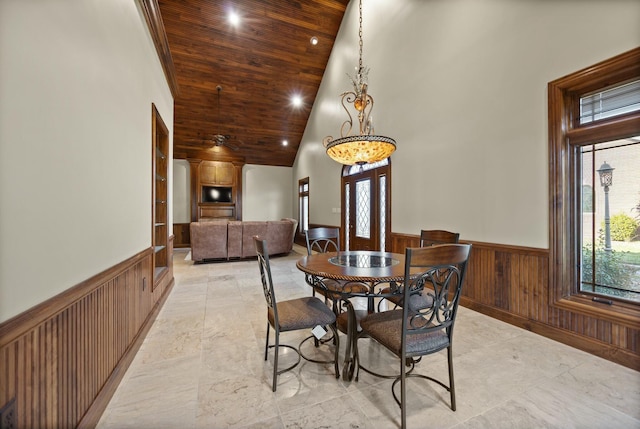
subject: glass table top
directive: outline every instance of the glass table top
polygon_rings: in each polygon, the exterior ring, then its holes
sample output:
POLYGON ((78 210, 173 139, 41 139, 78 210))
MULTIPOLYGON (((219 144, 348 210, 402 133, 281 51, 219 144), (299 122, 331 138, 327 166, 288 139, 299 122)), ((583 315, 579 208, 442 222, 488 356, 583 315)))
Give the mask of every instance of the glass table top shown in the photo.
POLYGON ((335 265, 347 267, 364 268, 381 268, 393 266, 399 263, 397 259, 381 254, 378 255, 374 254, 358 254, 349 253, 345 254, 340 254, 334 257, 329 258, 329 262, 335 265))

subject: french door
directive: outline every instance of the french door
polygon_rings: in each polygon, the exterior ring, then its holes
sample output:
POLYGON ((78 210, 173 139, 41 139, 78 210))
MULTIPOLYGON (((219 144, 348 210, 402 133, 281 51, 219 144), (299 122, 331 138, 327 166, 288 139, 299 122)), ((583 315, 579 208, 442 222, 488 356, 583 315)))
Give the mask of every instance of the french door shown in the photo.
POLYGON ((363 166, 345 166, 343 170, 342 183, 342 230, 344 234, 344 250, 376 250, 385 251, 387 245, 386 238, 390 228, 390 167, 388 159, 372 165, 368 164, 363 166))

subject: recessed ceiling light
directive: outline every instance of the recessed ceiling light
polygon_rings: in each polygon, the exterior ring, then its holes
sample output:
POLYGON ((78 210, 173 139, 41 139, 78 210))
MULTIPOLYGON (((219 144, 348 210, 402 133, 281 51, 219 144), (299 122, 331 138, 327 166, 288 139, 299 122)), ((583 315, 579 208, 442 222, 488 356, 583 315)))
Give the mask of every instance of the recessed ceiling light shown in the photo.
POLYGON ((313 45, 317 45, 319 41, 317 37, 315 36, 313 36, 312 38, 311 36, 310 43, 313 45))
POLYGON ((291 100, 292 104, 296 107, 301 107, 303 103, 302 97, 299 95, 294 95, 291 100))
POLYGON ((283 140, 282 143, 283 146, 287 146, 288 145, 288 141, 287 140, 283 140))
POLYGON ((228 19, 229 21, 234 27, 239 25, 240 21, 240 17, 235 11, 231 11, 228 16, 228 19))

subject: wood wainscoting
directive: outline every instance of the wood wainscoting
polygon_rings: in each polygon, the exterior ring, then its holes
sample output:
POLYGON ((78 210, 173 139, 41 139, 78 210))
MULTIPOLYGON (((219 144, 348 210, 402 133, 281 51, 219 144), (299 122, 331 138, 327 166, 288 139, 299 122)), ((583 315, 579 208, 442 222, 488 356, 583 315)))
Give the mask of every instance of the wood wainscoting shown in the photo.
MULTIPOLYGON (((549 299, 549 250, 543 249, 502 245, 461 240, 473 244, 461 301, 463 306, 601 357, 636 370, 640 370, 640 330, 637 326, 620 324, 599 319, 590 315, 566 310, 552 305, 549 299)), ((405 247, 419 247, 419 236, 393 233, 391 239, 391 252, 404 253, 405 247)))
MULTIPOLYGON (((152 291, 153 276, 151 271, 153 251, 149 248, 115 266, 5 322, 0 325, 0 409, 9 410, 8 427, 25 428, 67 428, 95 426, 133 358, 173 284, 172 256, 169 260, 169 271, 163 282, 152 291)), ((169 255, 173 255, 173 237, 169 237, 169 255)))
POLYGON ((173 231, 175 239, 174 240, 174 248, 188 248, 191 246, 190 241, 190 223, 173 223, 173 231))

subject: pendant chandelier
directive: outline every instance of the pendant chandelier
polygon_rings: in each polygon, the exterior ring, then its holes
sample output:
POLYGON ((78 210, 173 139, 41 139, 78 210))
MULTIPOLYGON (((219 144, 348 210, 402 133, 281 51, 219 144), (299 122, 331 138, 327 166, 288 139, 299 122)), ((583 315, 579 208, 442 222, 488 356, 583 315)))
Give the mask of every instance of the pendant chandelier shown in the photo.
POLYGON ((396 149, 396 143, 394 139, 386 136, 375 135, 371 113, 373 106, 373 97, 367 93, 368 86, 367 81, 369 69, 363 66, 362 55, 363 50, 362 11, 362 0, 359 0, 359 64, 354 77, 350 76, 354 90, 341 93, 341 102, 349 118, 342 125, 340 131, 341 137, 334 140, 332 136, 324 137, 323 144, 329 157, 338 162, 346 165, 374 163, 388 158, 396 149), (353 134, 353 118, 347 105, 351 105, 357 113, 359 127, 358 134, 353 134))

